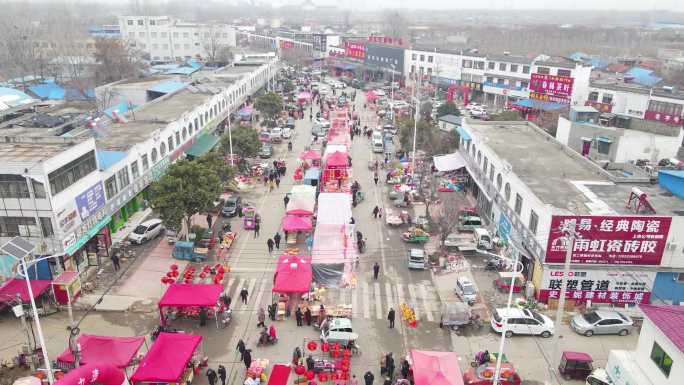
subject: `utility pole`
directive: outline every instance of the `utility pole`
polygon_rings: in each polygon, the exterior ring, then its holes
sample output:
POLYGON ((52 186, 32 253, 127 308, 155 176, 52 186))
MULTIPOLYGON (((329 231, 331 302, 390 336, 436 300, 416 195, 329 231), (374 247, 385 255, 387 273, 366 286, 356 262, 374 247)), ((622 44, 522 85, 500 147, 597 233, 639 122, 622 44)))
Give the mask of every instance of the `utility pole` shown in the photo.
POLYGON ((231 118, 230 113, 229 111, 228 122, 228 127, 229 143, 230 159, 231 167, 234 167, 234 159, 233 161, 234 156, 233 152, 232 135, 231 118))
POLYGON ((411 167, 411 173, 415 173, 416 144, 417 130, 417 122, 419 118, 420 114, 420 92, 419 94, 420 81, 422 77, 422 73, 419 73, 419 77, 417 82, 415 84, 415 92, 416 96, 414 97, 415 107, 416 109, 414 119, 414 123, 413 142, 412 146, 411 167))
POLYGON ((39 318, 38 313, 30 280, 27 266, 25 258, 27 256, 23 256, 21 259, 22 268, 27 286, 28 293, 30 297, 32 310, 33 311, 34 321, 38 335, 42 351, 44 362, 46 367, 48 383, 53 385, 54 381, 54 375, 52 371, 51 363, 49 359, 41 324, 39 318))
MULTIPOLYGON (((498 385, 500 380, 500 374, 504 348, 508 324, 508 320, 506 317, 502 317, 502 323, 503 323, 496 364, 494 376, 493 385, 498 385)), ((514 284, 516 275, 521 273, 518 271, 519 257, 519 252, 516 249, 513 266, 513 272, 507 273, 505 274, 510 274, 511 281, 507 301, 507 310, 510 310, 512 302, 514 284)), ((502 277, 505 281, 505 276, 502 277)))

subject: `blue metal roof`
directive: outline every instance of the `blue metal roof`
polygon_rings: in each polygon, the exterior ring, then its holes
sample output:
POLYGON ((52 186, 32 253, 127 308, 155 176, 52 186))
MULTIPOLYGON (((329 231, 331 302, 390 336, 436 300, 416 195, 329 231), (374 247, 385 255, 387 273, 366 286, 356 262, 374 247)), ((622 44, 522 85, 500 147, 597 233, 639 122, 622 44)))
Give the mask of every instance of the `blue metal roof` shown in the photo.
POLYGON ((1 103, 10 107, 14 107, 30 103, 34 100, 30 96, 23 92, 12 88, 0 87, 0 103, 1 103))
POLYGON ((66 92, 63 88, 55 83, 49 82, 38 84, 39 85, 30 86, 29 89, 30 91, 42 99, 59 100, 64 100, 66 92))
POLYGON ((122 151, 116 151, 102 150, 98 149, 96 152, 99 168, 102 171, 106 170, 115 165, 127 155, 127 153, 122 151))
POLYGON ((461 126, 457 126, 456 129, 456 130, 460 136, 464 141, 468 141, 472 140, 472 138, 468 132, 461 126))
POLYGON ((681 199, 684 199, 684 170, 663 170, 658 172, 658 182, 660 186, 666 189, 673 194, 681 199))
POLYGON ((663 79, 655 75, 653 70, 638 67, 633 67, 624 73, 633 77, 633 82, 641 85, 648 86, 654 86, 662 81, 663 79))
POLYGON ((157 84, 146 91, 162 93, 166 94, 175 92, 186 87, 189 83, 174 81, 166 81, 157 84))
POLYGON ((132 108, 135 108, 135 106, 130 106, 131 108, 129 108, 129 103, 123 102, 108 108, 103 111, 109 118, 113 118, 113 112, 117 109, 119 114, 125 114, 132 108))
POLYGON ((199 69, 204 66, 203 65, 203 64, 194 59, 188 59, 185 64, 195 69, 199 69))
POLYGON ((179 68, 172 69, 165 72, 167 74, 188 75, 190 75, 199 70, 199 68, 187 67, 177 67, 179 68))

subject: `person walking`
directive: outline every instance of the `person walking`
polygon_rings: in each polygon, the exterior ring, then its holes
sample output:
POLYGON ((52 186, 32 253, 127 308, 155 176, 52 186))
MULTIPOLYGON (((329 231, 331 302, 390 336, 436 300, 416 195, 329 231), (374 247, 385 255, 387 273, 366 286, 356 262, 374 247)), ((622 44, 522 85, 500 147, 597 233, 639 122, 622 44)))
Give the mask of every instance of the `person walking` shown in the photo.
POLYGON ((378 206, 375 206, 372 212, 373 215, 376 220, 378 216, 380 210, 378 206))
POLYGON ((303 314, 300 308, 298 307, 295 312, 296 321, 296 325, 299 326, 303 326, 303 314))
POLYGON ((119 257, 117 253, 113 253, 111 257, 111 259, 115 272, 120 270, 120 262, 119 257))
POLYGON ((251 349, 246 349, 243 356, 243 360, 247 369, 249 369, 250 366, 252 361, 251 353, 251 349))
POLYGON ((207 377, 210 385, 215 385, 217 380, 217 376, 216 372, 212 369, 211 368, 207 369, 206 374, 207 377))
POLYGON ((277 176, 275 180, 276 188, 279 189, 280 182, 280 178, 278 177, 277 176))
POLYGON ((377 186, 379 178, 377 171, 374 171, 374 174, 373 179, 376 186, 377 186))
POLYGON ((205 307, 201 307, 199 313, 200 326, 202 327, 206 326, 207 321, 208 317, 207 308, 205 307))
POLYGON ((269 238, 267 241, 267 245, 269 254, 271 254, 273 251, 274 247, 274 243, 273 239, 269 238))
POLYGON ((373 272, 374 280, 377 280, 378 278, 380 267, 380 266, 376 261, 373 266, 373 272))
POLYGON ((386 366, 387 375, 390 379, 390 381, 393 377, 393 373, 395 368, 394 362, 393 355, 392 351, 386 355, 385 368, 386 366))
POLYGON ((391 307, 390 307, 387 318, 389 322, 389 328, 393 329, 394 328, 395 318, 395 310, 391 307))
POLYGON ((240 360, 243 360, 243 358, 246 348, 243 340, 241 339, 237 342, 236 350, 238 350, 240 354, 240 360))
POLYGON ((243 287, 239 294, 241 299, 242 303, 246 305, 247 304, 248 296, 248 291, 246 287, 243 287))
POLYGON ((213 218, 211 214, 212 213, 207 213, 206 219, 208 226, 209 230, 210 229, 212 228, 212 224, 213 218))
POLYGON ((285 208, 287 208, 288 202, 289 204, 290 199, 288 195, 284 195, 286 196, 283 198, 285 208))
POLYGON ((223 365, 219 365, 217 372, 219 377, 221 381, 221 385, 225 385, 226 378, 227 372, 226 374, 226 369, 223 365))
POLYGON ((260 307, 258 311, 258 320, 257 327, 265 327, 265 317, 266 319, 265 311, 263 307, 260 307))
POLYGON ((259 222, 256 222, 254 228, 254 238, 260 237, 259 236, 260 225, 259 222))
POLYGON ((374 380, 374 376, 372 372, 371 371, 367 371, 364 375, 364 379, 365 385, 373 385, 374 380))
POLYGON ((276 233, 273 238, 275 245, 276 248, 279 249, 280 249, 281 236, 278 231, 276 233))
POLYGON ((312 314, 308 306, 307 307, 304 312, 304 319, 307 325, 307 326, 311 326, 312 318, 312 314))

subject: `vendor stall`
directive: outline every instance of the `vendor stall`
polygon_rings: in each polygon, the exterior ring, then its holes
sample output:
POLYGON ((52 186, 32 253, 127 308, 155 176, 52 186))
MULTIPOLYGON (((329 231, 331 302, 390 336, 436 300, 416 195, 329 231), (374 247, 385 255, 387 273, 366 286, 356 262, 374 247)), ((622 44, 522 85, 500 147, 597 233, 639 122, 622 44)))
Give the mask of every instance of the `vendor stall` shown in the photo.
POLYGON ((456 353, 452 352, 440 352, 430 351, 412 350, 410 354, 411 357, 414 385, 464 385, 462 374, 460 370, 458 357, 456 353))
POLYGON ((161 325, 166 325, 169 320, 169 316, 176 318, 180 316, 190 317, 194 318, 199 316, 200 308, 206 308, 208 316, 215 316, 216 307, 223 290, 223 285, 217 284, 171 284, 168 288, 159 302, 160 319, 161 325))
POLYGON ((308 166, 313 167, 319 167, 320 165, 321 156, 320 152, 316 150, 311 149, 306 151, 305 151, 300 154, 299 159, 306 163, 308 166))
POLYGON ((309 256, 302 256, 280 255, 274 276, 273 293, 294 294, 300 294, 307 293, 311 287, 312 275, 312 268, 311 264, 312 258, 309 256))
MULTIPOLYGON (((129 366, 140 348, 145 341, 145 336, 133 337, 123 337, 101 336, 85 334, 81 334, 77 340, 80 352, 80 365, 93 364, 111 364, 118 368, 123 369, 129 366)), ((61 368, 71 368, 75 367, 75 359, 70 348, 69 348, 57 357, 57 366, 61 368)))
MULTIPOLYGON (((25 279, 8 279, 0 289, 0 308, 10 303, 15 302, 18 298, 25 304, 29 303, 31 299, 25 279)), ((34 300, 37 300, 44 295, 47 296, 52 282, 48 280, 30 280, 33 297, 34 300)))
POLYGON ((304 185, 307 185, 317 187, 319 183, 320 175, 320 169, 315 167, 313 167, 308 169, 305 173, 303 177, 304 181, 304 185))
POLYGON ((54 294, 57 301, 60 305, 64 305, 73 304, 76 299, 81 295, 81 281, 78 272, 66 271, 61 274, 52 282, 54 294))
POLYGON ((318 199, 317 221, 317 225, 324 224, 339 224, 337 225, 349 224, 352 216, 351 194, 343 193, 320 193, 318 199))
POLYGON ((202 340, 202 336, 180 333, 168 333, 162 332, 140 363, 137 369, 131 377, 131 383, 135 385, 145 383, 189 384, 199 372, 199 368, 202 358, 198 349, 202 340))
POLYGON ((314 235, 312 253, 312 267, 314 280, 320 285, 328 287, 334 287, 345 286, 351 278, 352 263, 356 258, 356 244, 354 240, 354 226, 347 224, 326 224, 318 223, 314 235))
POLYGON ((292 187, 289 196, 289 200, 286 213, 287 215, 310 216, 314 214, 314 209, 316 201, 316 188, 308 185, 296 185, 292 187))
POLYGON ((269 377, 267 385, 287 385, 291 369, 290 365, 282 364, 274 364, 271 370, 271 373, 269 377))

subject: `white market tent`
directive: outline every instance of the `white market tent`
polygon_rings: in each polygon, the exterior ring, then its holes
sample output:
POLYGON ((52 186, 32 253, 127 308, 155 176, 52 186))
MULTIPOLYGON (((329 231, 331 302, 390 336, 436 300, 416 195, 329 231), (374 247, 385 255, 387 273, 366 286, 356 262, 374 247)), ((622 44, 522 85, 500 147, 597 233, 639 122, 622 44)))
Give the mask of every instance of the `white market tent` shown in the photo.
POLYGON ((308 185, 294 185, 291 190, 286 214, 293 215, 313 215, 316 201, 316 187, 308 185))
POLYGON ((350 223, 352 215, 351 195, 348 193, 319 193, 318 202, 317 216, 316 220, 317 224, 326 224, 345 225, 350 223))
POLYGON ((433 159, 435 168, 440 172, 451 171, 459 169, 466 166, 466 162, 460 153, 456 153, 451 154, 438 156, 434 156, 433 159))

